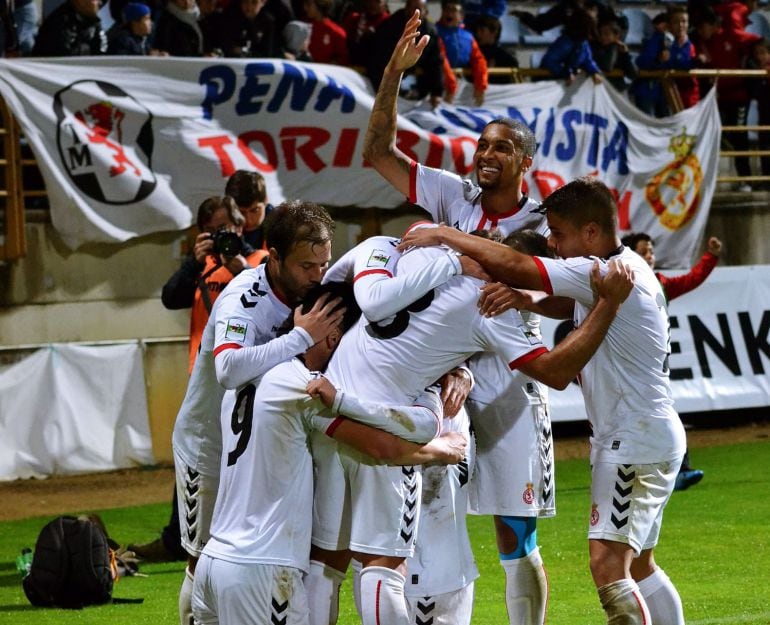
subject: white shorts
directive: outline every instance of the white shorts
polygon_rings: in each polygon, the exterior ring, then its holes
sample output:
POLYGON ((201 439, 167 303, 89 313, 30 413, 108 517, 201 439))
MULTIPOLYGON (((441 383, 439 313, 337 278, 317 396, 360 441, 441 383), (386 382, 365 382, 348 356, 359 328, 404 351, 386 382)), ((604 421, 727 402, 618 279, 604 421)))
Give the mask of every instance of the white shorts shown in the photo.
POLYGON ((197 625, 263 625, 267 623, 280 623, 284 625, 307 625, 309 621, 309 610, 301 570, 280 565, 235 563, 213 558, 204 553, 197 564, 192 595, 192 612, 197 625))
POLYGON ((469 486, 469 511, 473 514, 490 514, 506 516, 537 517, 550 517, 555 515, 555 471, 551 421, 545 404, 510 406, 485 404, 469 401, 466 405, 470 415, 476 442, 476 462, 469 486))
POLYGON ((338 450, 335 442, 319 433, 311 438, 315 475, 313 531, 312 541, 314 545, 329 550, 351 549, 356 552, 407 558, 413 555, 418 526, 421 491, 421 475, 417 468, 365 464, 358 462, 358 456, 338 450))
POLYGON ((446 593, 427 597, 406 597, 407 607, 410 624, 415 625, 430 623, 434 625, 470 625, 474 598, 474 581, 463 588, 446 593))
POLYGON ((588 539, 600 539, 629 544, 637 554, 644 550, 653 548, 658 541, 664 508, 674 488, 675 481, 681 462, 680 458, 674 461, 650 464, 621 464, 598 462, 593 465, 591 489, 592 507, 589 522, 588 539))
POLYGON ((179 520, 182 546, 189 555, 199 557, 210 536, 211 523, 219 484, 219 474, 210 475, 197 471, 186 464, 175 449, 174 456, 176 479, 176 486, 179 509, 179 520))

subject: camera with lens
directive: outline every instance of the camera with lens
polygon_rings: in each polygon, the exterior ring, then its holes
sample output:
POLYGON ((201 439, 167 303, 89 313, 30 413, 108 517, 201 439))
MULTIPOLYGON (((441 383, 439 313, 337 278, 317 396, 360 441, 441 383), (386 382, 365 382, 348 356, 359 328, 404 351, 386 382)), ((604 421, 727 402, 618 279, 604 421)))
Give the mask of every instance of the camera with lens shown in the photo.
POLYGON ((236 233, 229 230, 225 227, 221 227, 213 233, 212 237, 214 253, 228 258, 232 258, 242 253, 243 249, 243 243, 241 237, 236 233))

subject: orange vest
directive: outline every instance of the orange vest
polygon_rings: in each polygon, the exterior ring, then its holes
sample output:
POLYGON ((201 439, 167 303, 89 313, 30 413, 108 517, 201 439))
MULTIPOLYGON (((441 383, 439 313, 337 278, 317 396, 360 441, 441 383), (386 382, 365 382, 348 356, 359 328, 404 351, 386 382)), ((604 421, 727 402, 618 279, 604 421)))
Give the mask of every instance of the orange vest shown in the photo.
MULTIPOLYGON (((193 365, 199 349, 203 331, 208 320, 210 311, 202 294, 200 281, 203 281, 208 293, 209 305, 213 305, 217 297, 234 276, 228 269, 218 263, 218 258, 210 255, 206 257, 205 266, 200 278, 198 287, 195 292, 191 313, 189 353, 189 373, 192 372, 193 365)), ((245 258, 251 267, 257 266, 268 254, 265 249, 255 251, 245 258)))

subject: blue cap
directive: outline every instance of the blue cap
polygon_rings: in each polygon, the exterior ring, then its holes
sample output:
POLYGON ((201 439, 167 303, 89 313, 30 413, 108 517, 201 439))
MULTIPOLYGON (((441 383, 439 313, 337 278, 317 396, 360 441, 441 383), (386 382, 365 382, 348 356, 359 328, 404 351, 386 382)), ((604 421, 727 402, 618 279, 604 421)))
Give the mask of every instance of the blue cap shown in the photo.
POLYGON ((137 21, 150 14, 150 8, 145 4, 135 2, 131 2, 126 5, 123 10, 123 18, 126 23, 137 21))

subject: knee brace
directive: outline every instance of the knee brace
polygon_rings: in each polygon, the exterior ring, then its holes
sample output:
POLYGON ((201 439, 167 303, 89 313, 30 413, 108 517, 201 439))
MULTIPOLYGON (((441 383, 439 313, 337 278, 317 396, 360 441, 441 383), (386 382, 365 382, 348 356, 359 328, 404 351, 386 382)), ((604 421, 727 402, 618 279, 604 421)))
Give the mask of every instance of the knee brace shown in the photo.
POLYGON ((517 539, 517 548, 512 552, 499 554, 501 560, 510 560, 522 558, 534 551, 537 545, 536 530, 537 517, 527 517, 499 516, 500 520, 513 531, 517 539))

